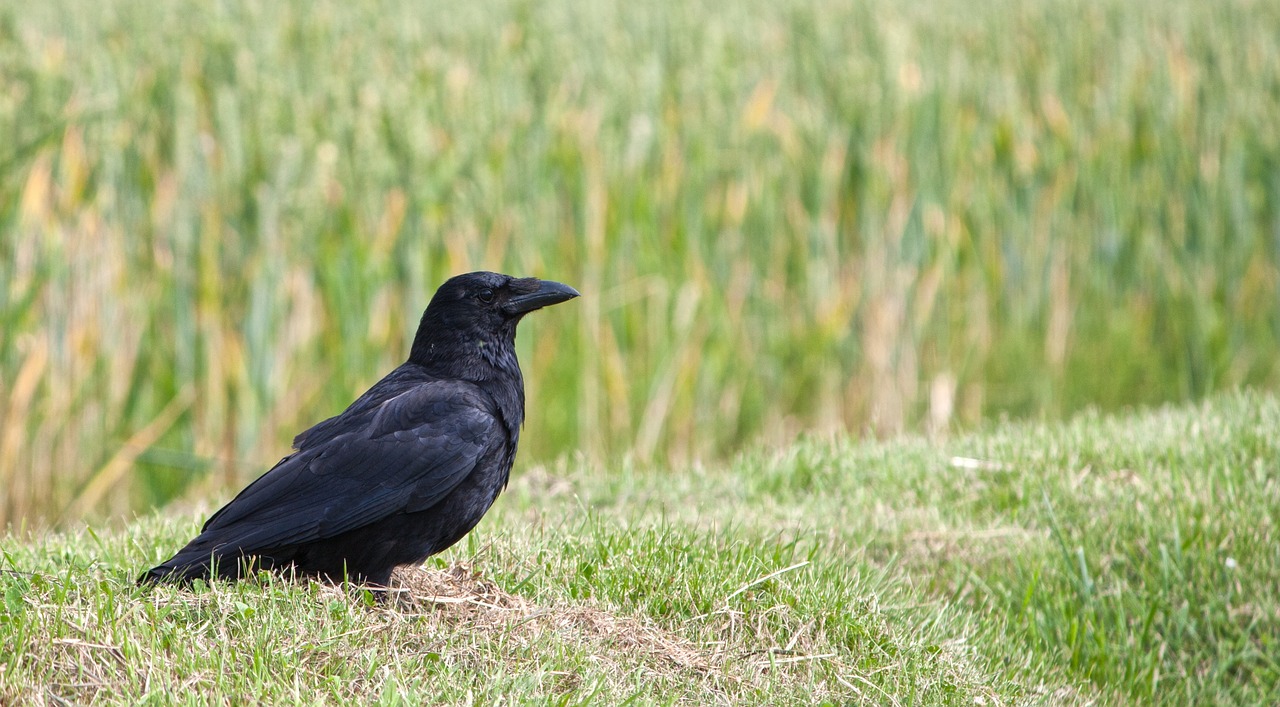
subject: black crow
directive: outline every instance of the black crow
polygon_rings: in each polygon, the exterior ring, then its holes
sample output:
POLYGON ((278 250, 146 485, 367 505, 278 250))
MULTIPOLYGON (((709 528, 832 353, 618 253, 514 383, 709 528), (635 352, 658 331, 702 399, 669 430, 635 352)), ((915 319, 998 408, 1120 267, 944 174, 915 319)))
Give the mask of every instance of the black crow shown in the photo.
POLYGON ((242 573, 259 567, 336 580, 387 586, 394 567, 418 562, 453 545, 473 529, 508 482, 524 416, 524 388, 514 344, 517 323, 529 312, 579 296, 569 285, 532 278, 517 279, 496 273, 478 272, 453 277, 439 288, 423 315, 407 361, 391 372, 337 416, 317 424, 294 438, 292 452, 208 519, 200 534, 170 559, 142 575, 139 584, 169 581, 187 583, 196 578, 238 579, 242 573))

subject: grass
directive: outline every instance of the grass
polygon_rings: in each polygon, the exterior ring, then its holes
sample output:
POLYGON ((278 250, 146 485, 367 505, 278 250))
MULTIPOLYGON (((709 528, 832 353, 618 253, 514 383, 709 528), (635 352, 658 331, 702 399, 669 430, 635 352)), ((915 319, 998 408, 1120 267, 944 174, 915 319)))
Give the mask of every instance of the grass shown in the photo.
POLYGON ((203 513, 147 517, 123 529, 46 534, 5 544, 0 621, 0 700, 123 703, 291 701, 635 703, 1126 704, 1270 704, 1280 698, 1280 504, 1279 399, 1266 394, 1219 395, 1203 404, 1108 416, 1089 412, 1062 424, 1010 424, 942 442, 913 437, 884 443, 809 438, 782 449, 750 452, 725 465, 659 468, 571 463, 523 468, 480 528, 459 547, 403 578, 410 594, 386 605, 373 604, 367 594, 273 578, 188 591, 135 589, 129 580, 193 533, 203 513))
POLYGON ((793 0, 722 3, 428 2, 97 2, 0 3, 0 407, 0 525, 39 525, 126 514, 247 481, 303 426, 334 412, 402 358, 419 311, 446 275, 478 267, 560 278, 586 294, 574 309, 531 319, 520 341, 533 406, 524 453, 543 462, 571 453, 660 464, 722 459, 759 442, 782 445, 805 431, 874 433, 971 427, 994 415, 1056 418, 1081 409, 1192 400, 1221 389, 1280 386, 1280 254, 1275 245, 1280 207, 1280 5, 1256 1, 998 0, 992 3, 793 0))

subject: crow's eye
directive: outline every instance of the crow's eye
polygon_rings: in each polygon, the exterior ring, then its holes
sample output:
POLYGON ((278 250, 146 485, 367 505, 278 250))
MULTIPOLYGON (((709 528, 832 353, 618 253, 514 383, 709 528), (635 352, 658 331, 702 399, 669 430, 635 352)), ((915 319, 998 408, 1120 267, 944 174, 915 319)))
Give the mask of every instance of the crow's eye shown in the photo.
POLYGON ((491 302, 493 300, 494 294, 491 289, 484 289, 479 292, 477 296, 482 302, 487 303, 491 302))

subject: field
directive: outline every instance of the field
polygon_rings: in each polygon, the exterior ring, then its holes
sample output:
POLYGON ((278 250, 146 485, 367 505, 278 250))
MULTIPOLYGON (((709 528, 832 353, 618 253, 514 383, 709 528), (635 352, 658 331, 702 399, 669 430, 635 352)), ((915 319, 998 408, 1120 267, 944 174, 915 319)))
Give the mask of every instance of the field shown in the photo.
POLYGON ((403 357, 420 310, 446 275, 479 267, 551 277, 579 287, 582 301, 527 323, 520 342, 532 407, 522 458, 547 463, 566 454, 660 464, 722 459, 754 444, 785 444, 804 432, 872 434, 968 429, 991 417, 1059 419, 1081 409, 1195 400, 1220 389, 1280 386, 1280 5, 1271 2, 957 1, 744 0, 733 3, 424 2, 0 2, 0 397, 0 522, 33 526, 142 512, 180 496, 204 497, 252 478, 305 426, 332 414, 403 357))
POLYGON ((0 3, 0 703, 272 702, 634 703, 1131 704, 1280 704, 1280 3, 1263 1, 992 0, 739 0, 734 3, 386 0, 0 3), (130 579, 190 536, 210 509, 287 452, 292 435, 335 412, 404 358, 421 310, 445 277, 478 268, 551 278, 576 286, 584 297, 528 319, 518 338, 530 409, 511 489, 463 545, 402 576, 403 590, 382 604, 363 591, 262 578, 237 585, 139 591, 130 579))
POLYGON ((889 442, 805 439, 785 449, 747 452, 728 465, 658 468, 566 464, 525 469, 468 541, 406 577, 407 595, 380 606, 360 592, 271 579, 186 593, 169 588, 138 590, 130 580, 190 536, 201 517, 188 512, 151 516, 123 530, 42 535, 7 545, 0 566, 0 702, 107 703, 451 702, 756 704, 1275 704, 1280 697, 1280 503, 1279 399, 1245 393, 1216 397, 1204 404, 1109 418, 1089 413, 1062 425, 1012 424, 940 444, 912 436, 889 442))

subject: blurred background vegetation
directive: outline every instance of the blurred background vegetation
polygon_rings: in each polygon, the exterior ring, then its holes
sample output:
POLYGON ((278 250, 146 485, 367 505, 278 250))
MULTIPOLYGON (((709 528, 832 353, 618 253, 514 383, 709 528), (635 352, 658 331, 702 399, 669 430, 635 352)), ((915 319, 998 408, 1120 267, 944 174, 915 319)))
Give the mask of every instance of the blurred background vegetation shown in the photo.
POLYGON ((34 524, 147 509, 184 493, 210 493, 261 474, 303 427, 333 414, 404 357, 422 307, 447 275, 478 268, 555 278, 580 288, 583 299, 528 319, 519 341, 532 405, 521 457, 525 464, 569 453, 660 462, 721 458, 746 445, 784 442, 802 431, 941 432, 997 415, 1058 417, 1076 410, 1193 399, 1217 389, 1280 384, 1280 4, 1263 0, 1213 2, 877 0, 580 3, 567 0, 195 2, 0 1, 0 523, 34 524))

